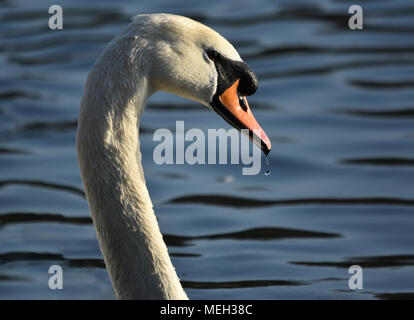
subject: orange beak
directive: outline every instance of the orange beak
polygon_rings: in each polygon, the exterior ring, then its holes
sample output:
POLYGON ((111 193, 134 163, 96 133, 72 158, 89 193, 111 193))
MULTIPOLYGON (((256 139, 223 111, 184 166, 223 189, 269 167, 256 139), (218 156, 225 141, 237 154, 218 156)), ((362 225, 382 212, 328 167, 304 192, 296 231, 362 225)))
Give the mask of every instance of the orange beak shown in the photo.
POLYGON ((248 129, 250 139, 260 147, 267 156, 271 149, 271 143, 265 132, 260 126, 253 115, 250 108, 246 97, 244 96, 239 97, 238 92, 239 79, 233 85, 226 90, 223 94, 218 97, 223 110, 219 110, 215 109, 223 118, 233 126, 240 130, 243 129, 248 129))

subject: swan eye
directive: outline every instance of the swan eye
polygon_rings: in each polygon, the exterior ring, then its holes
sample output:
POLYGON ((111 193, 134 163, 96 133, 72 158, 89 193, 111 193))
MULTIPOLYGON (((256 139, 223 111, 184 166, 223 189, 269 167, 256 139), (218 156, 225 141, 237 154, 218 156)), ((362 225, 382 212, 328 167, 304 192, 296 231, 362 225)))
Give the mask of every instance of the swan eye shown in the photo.
POLYGON ((210 59, 215 62, 219 60, 221 56, 218 52, 212 49, 207 51, 207 54, 210 59))

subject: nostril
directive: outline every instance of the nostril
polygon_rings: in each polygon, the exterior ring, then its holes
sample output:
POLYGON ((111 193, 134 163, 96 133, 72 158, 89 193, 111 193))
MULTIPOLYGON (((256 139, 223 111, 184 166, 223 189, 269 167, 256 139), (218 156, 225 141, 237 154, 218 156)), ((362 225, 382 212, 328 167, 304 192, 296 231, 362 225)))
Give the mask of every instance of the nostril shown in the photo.
POLYGON ((239 104, 243 110, 247 112, 247 104, 245 100, 245 97, 244 96, 240 96, 239 94, 239 104))

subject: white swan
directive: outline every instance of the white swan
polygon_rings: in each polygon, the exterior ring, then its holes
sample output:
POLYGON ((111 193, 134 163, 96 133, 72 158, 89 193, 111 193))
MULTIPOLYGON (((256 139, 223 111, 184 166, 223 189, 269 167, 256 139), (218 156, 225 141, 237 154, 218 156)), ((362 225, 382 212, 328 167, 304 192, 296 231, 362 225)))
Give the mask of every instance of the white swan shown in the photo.
POLYGON ((77 150, 82 179, 97 235, 107 268, 117 297, 121 299, 187 299, 171 261, 160 231, 146 185, 142 168, 138 134, 139 122, 147 98, 159 90, 173 93, 199 102, 213 109, 236 128, 258 129, 261 147, 266 154, 272 148, 269 140, 254 118, 244 96, 254 93, 257 88, 257 78, 242 60, 233 46, 217 33, 209 28, 188 18, 167 14, 136 15, 131 24, 113 40, 99 56, 88 77, 80 109, 77 138, 77 150))

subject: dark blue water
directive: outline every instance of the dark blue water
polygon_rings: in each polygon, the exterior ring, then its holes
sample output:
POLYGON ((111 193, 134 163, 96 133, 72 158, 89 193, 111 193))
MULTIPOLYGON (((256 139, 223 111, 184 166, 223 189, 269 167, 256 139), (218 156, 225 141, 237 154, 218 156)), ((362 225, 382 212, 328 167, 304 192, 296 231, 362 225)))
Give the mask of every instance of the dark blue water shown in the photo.
POLYGON ((408 0, 378 1, 360 1, 364 10, 365 30, 348 30, 348 7, 354 2, 345 0, 291 1, 183 1, 54 1, 64 9, 64 30, 52 31, 47 28, 49 1, 27 1, 7 0, 0 4, 0 298, 46 299, 113 299, 114 294, 105 269, 81 184, 75 150, 76 119, 86 77, 97 55, 134 14, 146 12, 171 12, 189 16, 209 25, 229 39, 258 74, 260 90, 248 100, 258 120, 273 142, 269 168, 263 160, 262 174, 242 177, 239 165, 159 166, 152 161, 152 132, 161 127, 174 129, 176 120, 184 120, 187 128, 229 128, 219 116, 195 103, 165 94, 158 94, 151 98, 142 121, 141 146, 148 185, 160 225, 179 276, 191 298, 274 299, 298 298, 361 299, 412 297, 414 284, 414 3, 408 0), (64 290, 48 289, 48 267, 60 263, 64 272, 64 290), (348 267, 359 264, 364 270, 363 290, 352 291, 348 287, 348 267))

